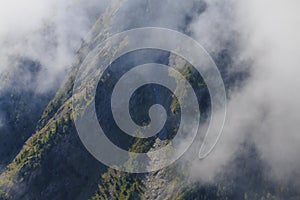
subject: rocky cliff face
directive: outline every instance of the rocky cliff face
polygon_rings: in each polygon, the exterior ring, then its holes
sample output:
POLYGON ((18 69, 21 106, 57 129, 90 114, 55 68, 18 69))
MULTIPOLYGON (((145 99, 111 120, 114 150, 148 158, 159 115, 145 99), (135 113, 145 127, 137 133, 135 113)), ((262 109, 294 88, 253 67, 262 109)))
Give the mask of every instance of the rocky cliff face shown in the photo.
MULTIPOLYGON (((120 8, 126 6, 126 2, 115 2, 98 20, 87 36, 78 52, 68 80, 57 92, 53 98, 50 94, 39 96, 32 96, 32 94, 12 90, 1 92, 0 107, 7 109, 10 127, 0 127, 1 135, 1 145, 5 147, 0 149, 2 169, 0 177, 0 199, 108 199, 274 199, 283 198, 291 194, 297 199, 298 191, 286 187, 279 183, 275 184, 267 180, 262 180, 261 171, 265 170, 254 148, 249 145, 238 157, 229 166, 225 166, 227 173, 220 173, 215 183, 204 183, 200 181, 190 181, 191 175, 185 173, 185 166, 175 164, 159 171, 145 174, 130 174, 107 168, 90 155, 80 141, 74 126, 71 101, 74 79, 78 69, 90 51, 102 41, 115 31, 114 21, 120 8), (234 173, 229 169, 236 169, 234 173)), ((145 143, 138 140, 130 141, 128 148, 135 151, 156 149, 165 144, 171 137, 167 131, 166 135, 149 141, 145 143)), ((223 50, 215 55, 218 65, 224 68, 230 64, 230 54, 223 50)), ((172 98, 169 102, 165 102, 174 118, 178 115, 176 101, 172 98)), ((163 54, 166 64, 174 65, 176 58, 168 54, 163 54)), ((38 63, 24 60, 25 64, 31 65, 31 73, 38 71, 38 63)), ((187 65, 181 73, 188 79, 192 69, 187 65)), ((195 10, 200 13, 206 7, 199 3, 200 8, 195 10)), ((228 81, 227 88, 235 77, 226 77, 228 81)), ((96 101, 105 101, 102 95, 96 101)), ((146 101, 137 97, 136 101, 146 101)), ((144 108, 136 108, 135 113, 144 108)), ((205 101, 203 107, 209 106, 205 101)), ((199 95, 205 92, 200 90, 199 95)), ((171 124, 171 128, 177 124, 171 124)), ((131 22, 130 26, 134 26, 131 22)))

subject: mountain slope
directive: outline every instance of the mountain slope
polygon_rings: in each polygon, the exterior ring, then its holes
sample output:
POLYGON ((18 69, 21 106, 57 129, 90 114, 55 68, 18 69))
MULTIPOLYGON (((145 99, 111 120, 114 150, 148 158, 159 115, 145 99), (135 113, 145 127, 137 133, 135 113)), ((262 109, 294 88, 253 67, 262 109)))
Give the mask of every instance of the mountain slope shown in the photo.
POLYGON ((38 121, 47 105, 54 95, 54 91, 50 91, 43 93, 39 93, 35 92, 37 77, 41 70, 41 67, 39 63, 26 58, 21 58, 16 60, 16 65, 10 69, 0 77, 1 82, 0 95, 0 116, 2 123, 0 121, 0 171, 2 171, 2 167, 8 164, 15 157, 22 147, 24 143, 34 132, 38 123, 38 121))
MULTIPOLYGON (((260 160, 258 152, 252 147, 251 142, 244 144, 241 148, 241 153, 228 166, 224 166, 225 172, 218 175, 215 183, 208 183, 192 180, 192 175, 185 171, 189 163, 182 164, 178 163, 156 172, 141 174, 130 174, 107 168, 90 155, 82 144, 78 136, 73 122, 74 118, 71 111, 72 107, 73 84, 78 69, 91 50, 112 33, 111 27, 115 16, 123 4, 120 2, 115 4, 103 14, 95 24, 77 54, 69 79, 50 102, 41 117, 37 126, 37 131, 28 139, 19 153, 1 174, 0 179, 0 199, 131 199, 264 199, 278 199, 288 197, 299 197, 298 191, 281 183, 275 184, 265 178, 263 173, 265 166, 260 160)), ((132 151, 143 151, 158 148, 168 142, 172 135, 170 130, 164 135, 144 143, 139 140, 132 140, 127 147, 132 151)), ((224 50, 214 57, 223 69, 230 64, 230 54, 224 50)), ((165 102, 175 120, 178 113, 178 103, 175 99, 165 102)), ((191 75, 193 68, 185 62, 185 68, 180 72, 193 83, 191 75)), ((176 57, 168 54, 163 56, 168 65, 176 64, 176 57)), ((82 92, 84 101, 89 101, 87 92, 82 92)), ((203 107, 208 109, 207 96, 203 95, 205 100, 203 107)), ((145 99, 137 97, 136 101, 145 103, 145 99)), ((143 111, 143 107, 137 107, 135 112, 143 111)), ((205 93, 200 86, 199 95, 205 93)), ((98 101, 104 101, 104 97, 100 95, 98 101)), ((121 143, 128 140, 122 137, 121 143)), ((129 160, 128 165, 135 165, 129 160)), ((168 128, 172 128, 177 124, 173 124, 168 128)), ((233 82, 228 81, 227 85, 233 82)), ((19 129, 14 132, 19 133, 19 129)), ((225 78, 234 79, 234 77, 225 78)))

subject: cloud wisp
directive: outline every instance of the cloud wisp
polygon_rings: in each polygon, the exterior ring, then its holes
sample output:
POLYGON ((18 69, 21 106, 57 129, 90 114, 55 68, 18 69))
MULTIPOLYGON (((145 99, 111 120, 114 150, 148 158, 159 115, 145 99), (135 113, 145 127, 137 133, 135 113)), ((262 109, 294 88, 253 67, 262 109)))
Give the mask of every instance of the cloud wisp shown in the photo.
MULTIPOLYGON (((224 0, 214 0, 196 4, 195 1, 141 1, 134 0, 126 2, 120 10, 112 25, 115 31, 119 31, 134 27, 155 26, 170 28, 188 33, 198 41, 212 54, 216 54, 225 49, 234 48, 230 55, 232 61, 226 70, 226 74, 232 74, 249 70, 250 76, 244 81, 242 87, 239 83, 228 89, 228 114, 222 137, 214 152, 205 161, 195 161, 191 171, 206 180, 212 179, 235 155, 242 143, 249 139, 253 141, 263 159, 271 168, 270 174, 279 179, 287 179, 296 175, 299 177, 300 161, 298 154, 300 150, 300 136, 298 132, 300 101, 300 79, 298 78, 300 61, 300 16, 298 12, 300 4, 297 0, 284 1, 258 0, 246 1, 224 0), (250 67, 243 63, 250 61, 250 67)), ((15 58, 28 58, 39 63, 43 67, 38 79, 38 91, 42 92, 51 89, 62 78, 66 75, 66 70, 70 67, 82 39, 92 26, 100 14, 109 5, 109 1, 101 0, 85 1, 44 1, 31 0, 24 2, 14 0, 0 3, 0 62, 0 74, 15 65, 15 58)))
POLYGON ((226 41, 237 41, 238 54, 232 54, 233 58, 229 73, 244 70, 243 61, 251 61, 250 75, 241 86, 237 85, 227 91, 229 98, 227 120, 220 143, 211 156, 202 162, 197 162, 192 168, 193 175, 198 173, 203 179, 212 179, 217 172, 221 171, 223 166, 233 158, 243 142, 249 139, 254 142, 262 160, 271 168, 269 175, 277 180, 288 181, 299 176, 300 160, 298 154, 300 150, 300 137, 298 125, 300 121, 299 111, 300 107, 300 82, 298 77, 300 61, 300 26, 300 16, 297 11, 300 7, 300 3, 296 1, 272 1, 268 0, 258 1, 226 1, 213 1, 208 4, 207 12, 194 21, 192 27, 193 33, 199 41, 201 41, 213 51, 226 46, 226 41))
POLYGON ((43 1, 31 0, 24 2, 13 0, 8 2, 0 1, 0 43, 1 47, 0 54, 0 74, 10 73, 11 69, 16 67, 18 59, 28 59, 40 64, 41 68, 38 79, 37 92, 45 92, 59 86, 60 80, 62 80, 66 74, 67 69, 71 66, 76 52, 80 45, 81 41, 99 15, 107 6, 108 2, 104 0, 82 1, 43 1))

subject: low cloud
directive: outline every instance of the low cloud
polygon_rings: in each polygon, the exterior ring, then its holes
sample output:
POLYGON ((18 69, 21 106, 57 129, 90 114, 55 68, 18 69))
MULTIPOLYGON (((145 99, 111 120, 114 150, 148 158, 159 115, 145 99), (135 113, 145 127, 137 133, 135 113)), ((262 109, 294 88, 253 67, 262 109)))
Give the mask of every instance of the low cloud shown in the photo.
POLYGON ((273 1, 269 0, 239 1, 225 1, 213 1, 208 4, 207 12, 200 16, 194 23, 192 30, 197 39, 203 42, 212 52, 226 46, 226 41, 238 41, 238 54, 233 54, 233 62, 231 68, 231 72, 239 71, 245 68, 242 61, 251 61, 250 77, 246 79, 242 86, 238 85, 228 90, 228 110, 227 119, 221 140, 211 155, 203 161, 197 161, 192 167, 193 175, 198 174, 203 180, 212 180, 217 173, 223 170, 223 166, 233 159, 243 142, 247 140, 253 141, 258 150, 261 158, 271 169, 268 175, 276 180, 297 182, 297 177, 299 177, 300 161, 298 153, 300 149, 300 137, 299 130, 300 116, 299 112, 300 106, 300 80, 298 76, 300 72, 300 37, 300 16, 298 12, 300 5, 300 1, 273 1))
MULTIPOLYGON (((249 106, 246 111, 255 110, 256 115, 254 115, 246 122, 253 133, 253 138, 265 161, 272 167, 272 175, 278 178, 291 178, 295 175, 299 176, 300 162, 298 154, 300 150, 300 137, 298 125, 300 121, 300 116, 299 112, 300 106, 300 80, 298 76, 300 72, 299 66, 300 64, 300 16, 298 12, 300 5, 300 1, 272 1, 268 0, 260 1, 255 0, 250 2, 240 4, 239 9, 241 22, 245 25, 242 33, 244 36, 242 45, 244 52, 244 56, 253 59, 253 75, 245 89, 239 94, 245 98, 245 107, 249 106), (250 124, 256 120, 258 122, 250 124)), ((239 109, 239 106, 234 109, 239 109)))
POLYGON ((101 12, 107 5, 107 1, 103 0, 94 0, 86 2, 82 0, 76 1, 69 0, 65 1, 48 0, 46 1, 30 0, 26 1, 11 0, 13 1, 0 1, 0 43, 1 47, 0 54, 0 73, 4 74, 9 72, 19 63, 15 62, 19 59, 29 59, 40 64, 42 68, 40 73, 37 90, 39 92, 44 92, 58 86, 57 81, 62 79, 66 75, 66 71, 70 66, 74 59, 75 54, 80 45, 81 41, 101 12))
MULTIPOLYGON (((118 30, 143 26, 160 26, 187 32, 197 40, 213 55, 233 45, 235 50, 230 55, 233 61, 226 70, 228 74, 249 70, 250 75, 241 85, 237 84, 228 89, 228 109, 227 119, 221 139, 215 149, 209 157, 203 161, 195 161, 191 168, 193 175, 198 174, 202 179, 211 180, 235 156, 240 146, 244 141, 249 139, 253 141, 263 159, 271 168, 270 175, 281 180, 299 175, 300 163, 298 152, 300 152, 300 137, 298 125, 300 121, 300 80, 298 76, 300 72, 300 16, 298 12, 300 8, 300 2, 296 0, 282 1, 260 0, 243 1, 225 0, 213 0, 200 4, 199 10, 193 10, 195 6, 195 1, 128 1, 120 10, 113 26, 118 30)), ((13 0, 8 2, 0 2, 0 71, 2 73, 15 65, 15 59, 21 57, 28 58, 41 64, 42 68, 38 83, 38 91, 46 91, 58 84, 56 80, 64 77, 73 60, 82 39, 89 30, 99 15, 109 4, 109 0, 75 1, 68 0, 63 2, 49 0, 45 1, 31 0, 24 2, 13 0)))

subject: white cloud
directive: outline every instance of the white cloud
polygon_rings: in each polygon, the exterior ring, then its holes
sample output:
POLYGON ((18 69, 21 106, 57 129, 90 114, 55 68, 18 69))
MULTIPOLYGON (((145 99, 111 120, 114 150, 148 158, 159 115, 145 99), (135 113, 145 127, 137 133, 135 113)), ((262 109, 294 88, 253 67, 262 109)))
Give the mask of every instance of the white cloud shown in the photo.
POLYGON ((69 0, 65 1, 51 0, 42 1, 34 0, 23 1, 15 0, 10 1, 0 1, 0 43, 1 47, 0 52, 0 73, 14 66, 14 63, 18 57, 25 57, 41 63, 42 67, 42 71, 39 83, 39 91, 46 91, 56 84, 58 77, 62 78, 65 74, 65 70, 70 66, 74 59, 74 55, 81 42, 81 38, 83 38, 93 24, 95 20, 108 3, 104 0, 94 0, 87 2, 82 0, 74 1, 69 0))
POLYGON ((258 116, 254 116, 249 120, 248 125, 259 117, 260 121, 251 126, 254 135, 254 139, 258 147, 262 154, 262 158, 272 166, 272 175, 282 178, 286 176, 290 176, 295 172, 299 173, 300 161, 298 154, 300 150, 300 137, 298 125, 300 122, 300 93, 300 80, 298 76, 300 73, 300 25, 300 17, 299 13, 300 5, 300 1, 275 1, 265 0, 261 1, 256 0, 241 3, 239 7, 241 23, 245 26, 242 33, 244 35, 243 48, 245 57, 249 57, 254 60, 253 67, 253 76, 246 88, 239 94, 245 96, 245 104, 249 104, 249 109, 257 110, 258 116), (249 101, 254 98, 254 102, 249 101))
MULTIPOLYGON (((281 1, 277 0, 253 0, 249 1, 219 0, 207 1, 207 10, 196 18, 190 28, 193 36, 210 52, 218 52, 227 45, 229 40, 237 42, 239 54, 234 56, 233 70, 243 71, 245 66, 241 65, 242 60, 252 60, 251 75, 242 88, 230 91, 228 106, 228 113, 223 135, 214 152, 202 163, 197 162, 193 167, 192 171, 200 173, 205 179, 209 179, 229 161, 245 138, 252 137, 263 158, 272 168, 272 172, 280 178, 290 176, 300 168, 300 160, 298 154, 300 150, 300 137, 298 125, 300 121, 300 92, 300 80, 298 76, 300 72, 300 14, 299 16, 300 2, 296 0, 281 1)), ((41 90, 47 90, 47 85, 53 86, 57 77, 61 75, 71 64, 81 39, 87 33, 93 22, 92 17, 106 8, 108 1, 99 0, 87 1, 83 0, 71 1, 48 0, 44 1, 32 0, 22 1, 16 0, 6 1, 0 0, 0 73, 12 65, 15 56, 27 57, 40 62, 45 72, 40 78, 41 90)), ((153 3, 151 10, 138 9, 132 5, 138 2, 132 1, 124 10, 123 15, 117 23, 121 26, 122 22, 139 21, 138 25, 154 25, 178 29, 184 22, 184 16, 189 12, 193 5, 190 1, 182 8, 182 1, 164 1, 168 3, 153 3), (127 11, 134 8, 135 13, 127 11)), ((137 5, 144 6, 148 3, 141 3, 137 5)))
POLYGON ((202 162, 196 162, 192 169, 193 174, 198 174, 204 179, 211 179, 235 154, 240 144, 247 139, 253 139, 263 159, 271 168, 270 175, 281 180, 286 180, 300 175, 300 160, 299 156, 300 148, 300 136, 299 132, 300 116, 300 81, 299 77, 300 71, 300 17, 299 13, 300 7, 300 2, 295 0, 285 1, 258 0, 246 1, 211 1, 206 14, 200 15, 198 20, 194 22, 192 29, 198 40, 203 42, 211 51, 223 48, 226 41, 234 39, 238 41, 239 55, 235 59, 233 64, 236 71, 246 67, 239 64, 241 60, 251 60, 252 64, 250 70, 251 76, 245 81, 245 85, 237 90, 230 91, 229 96, 227 120, 221 140, 212 154, 202 162))

